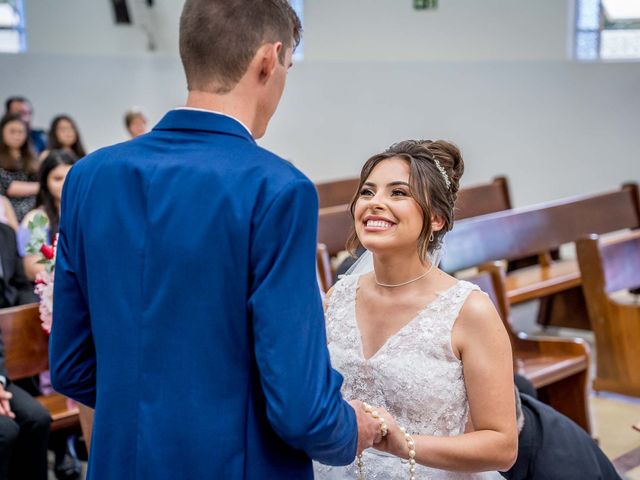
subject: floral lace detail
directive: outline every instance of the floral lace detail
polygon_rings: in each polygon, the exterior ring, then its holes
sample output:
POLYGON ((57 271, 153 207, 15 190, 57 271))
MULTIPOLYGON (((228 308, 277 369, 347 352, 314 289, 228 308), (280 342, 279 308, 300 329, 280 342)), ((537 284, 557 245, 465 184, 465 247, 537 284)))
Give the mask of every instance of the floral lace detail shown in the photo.
MULTIPOLYGON (((442 292, 412 320, 393 336, 369 359, 363 357, 360 336, 356 321, 355 302, 359 276, 346 276, 335 285, 326 313, 328 345, 333 367, 345 376, 342 392, 346 399, 358 399, 386 409, 409 433, 440 436, 454 436, 464 433, 469 409, 461 361, 454 355, 451 345, 451 331, 464 302, 473 290, 479 290, 478 286, 461 280, 446 291, 442 292)), ((399 459, 374 450, 368 450, 363 455, 367 479, 404 480, 408 477, 408 466, 399 459)), ((447 479, 502 478, 495 472, 474 474, 443 471, 418 465, 415 478, 447 479)), ((329 467, 315 463, 315 478, 325 480, 358 478, 355 464, 345 467, 329 467)))

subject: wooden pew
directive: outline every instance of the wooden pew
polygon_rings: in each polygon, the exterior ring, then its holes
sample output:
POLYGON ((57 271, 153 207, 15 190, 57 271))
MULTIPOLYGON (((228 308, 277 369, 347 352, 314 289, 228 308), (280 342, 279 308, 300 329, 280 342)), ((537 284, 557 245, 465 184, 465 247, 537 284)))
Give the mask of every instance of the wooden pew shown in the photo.
POLYGON ((595 234, 577 241, 577 250, 582 277, 582 284, 595 337, 597 370, 593 386, 594 390, 604 390, 629 395, 640 396, 640 296, 629 294, 628 290, 640 288, 640 230, 605 240, 600 239, 595 234))
POLYGON ((507 177, 503 176, 497 176, 490 182, 469 186, 459 190, 455 206, 455 219, 458 220, 511 209, 512 207, 509 185, 507 177))
MULTIPOLYGON (((593 195, 582 196, 460 220, 445 238, 445 254, 440 267, 449 272, 455 272, 498 260, 511 260, 550 251, 590 233, 600 234, 640 227, 640 203, 637 184, 629 183, 614 191, 593 195)), ((576 261, 570 260, 552 261, 549 257, 545 263, 510 272, 506 279, 507 297, 511 305, 563 293, 554 300, 542 305, 541 317, 553 318, 553 323, 580 328, 590 328, 582 295, 580 272, 576 261), (567 323, 558 323, 559 319, 567 323)))
MULTIPOLYGON (((42 331, 37 303, 12 308, 0 309, 0 326, 4 348, 7 373, 10 379, 15 380, 34 376, 48 370, 48 336, 42 331)), ((80 428, 79 417, 79 411, 77 406, 71 404, 67 398, 57 393, 42 395, 35 398, 49 411, 52 419, 51 430, 74 429, 80 428)))
POLYGON ((330 256, 333 257, 345 249, 346 242, 353 228, 353 221, 350 214, 348 204, 322 208, 319 210, 318 223, 318 242, 325 245, 330 256))
POLYGON ((333 274, 329 254, 326 245, 318 243, 316 259, 319 284, 321 288, 322 292, 326 293, 331 287, 333 283, 333 274))
POLYGON ((493 301, 502 319, 511 341, 514 363, 514 372, 522 375, 530 381, 538 391, 539 398, 573 420, 590 434, 591 432, 589 406, 587 392, 589 373, 589 348, 587 343, 581 339, 568 339, 552 337, 532 337, 522 333, 515 333, 510 322, 510 307, 506 295, 504 269, 498 264, 490 264, 485 270, 470 278, 465 279, 478 285, 493 301))
POLYGON ((330 207, 340 205, 349 204, 352 200, 355 194, 359 184, 359 177, 345 179, 315 184, 318 194, 320 208, 330 207))

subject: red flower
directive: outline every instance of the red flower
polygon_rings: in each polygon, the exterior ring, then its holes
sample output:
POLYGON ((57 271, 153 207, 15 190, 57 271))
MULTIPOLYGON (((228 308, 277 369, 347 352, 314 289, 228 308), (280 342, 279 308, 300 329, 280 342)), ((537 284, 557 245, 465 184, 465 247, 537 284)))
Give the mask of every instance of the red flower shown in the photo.
POLYGON ((42 285, 46 285, 46 282, 40 278, 36 278, 35 283, 35 284, 40 285, 40 284, 42 285))
POLYGON ((51 246, 44 244, 40 247, 40 251, 47 260, 50 260, 54 258, 54 248, 51 246))

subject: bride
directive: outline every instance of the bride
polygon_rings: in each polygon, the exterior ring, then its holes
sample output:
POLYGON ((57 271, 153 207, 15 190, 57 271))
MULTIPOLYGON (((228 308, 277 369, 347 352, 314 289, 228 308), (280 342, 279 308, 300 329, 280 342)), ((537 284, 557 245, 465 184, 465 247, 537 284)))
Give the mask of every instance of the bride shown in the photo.
POLYGON ((404 141, 369 159, 362 168, 359 190, 350 206, 356 229, 348 244, 350 252, 361 246, 369 250, 358 263, 372 260, 372 268, 359 268, 367 273, 346 275, 327 294, 326 323, 332 365, 344 375, 343 395, 376 406, 363 408, 381 421, 381 428, 388 433, 374 450, 368 450, 349 467, 336 467, 314 464, 317 479, 448 479, 501 478, 496 471, 509 469, 517 455, 517 434, 511 350, 508 336, 491 301, 473 284, 455 279, 437 268, 434 259, 445 234, 453 227, 454 205, 464 165, 459 150, 448 142, 440 141, 404 141))

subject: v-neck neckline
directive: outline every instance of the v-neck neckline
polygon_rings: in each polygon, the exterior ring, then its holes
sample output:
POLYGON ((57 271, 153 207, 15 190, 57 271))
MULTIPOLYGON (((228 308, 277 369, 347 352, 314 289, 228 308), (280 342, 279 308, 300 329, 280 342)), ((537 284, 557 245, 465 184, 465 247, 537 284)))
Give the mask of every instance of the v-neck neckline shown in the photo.
POLYGON ((360 358, 366 362, 374 360, 393 340, 397 338, 412 325, 421 318, 424 313, 442 299, 448 293, 460 284, 459 280, 450 287, 440 292, 436 292, 436 297, 419 310, 410 320, 394 333, 387 338, 379 349, 376 350, 372 355, 367 358, 364 354, 364 347, 362 334, 358 323, 357 312, 357 292, 360 287, 359 283, 361 276, 359 276, 355 279, 351 299, 353 313, 352 317, 355 330, 358 338, 360 358))

